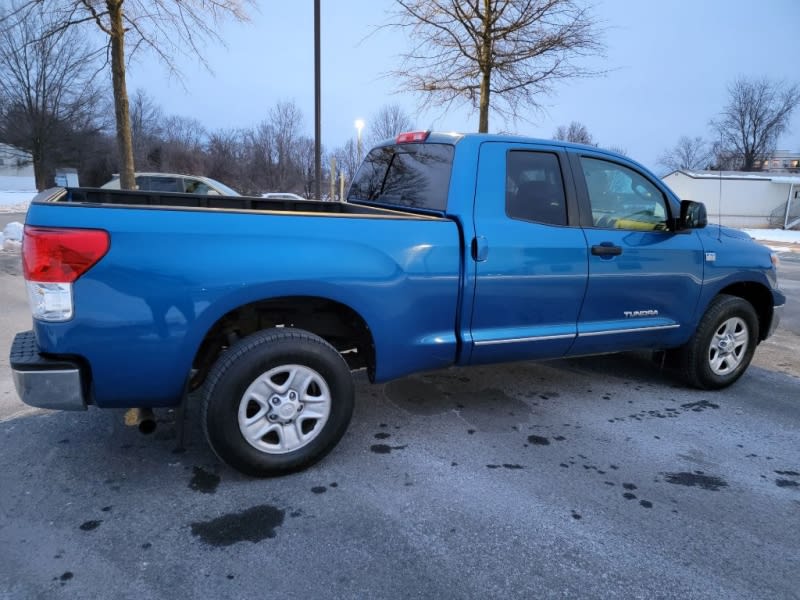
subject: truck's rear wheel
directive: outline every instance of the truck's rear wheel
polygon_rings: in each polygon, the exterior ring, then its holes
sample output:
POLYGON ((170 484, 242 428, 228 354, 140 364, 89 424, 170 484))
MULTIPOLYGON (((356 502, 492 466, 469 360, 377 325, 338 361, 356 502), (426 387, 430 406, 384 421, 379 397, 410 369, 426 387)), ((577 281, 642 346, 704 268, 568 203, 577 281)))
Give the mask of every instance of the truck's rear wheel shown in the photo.
POLYGON ((749 366, 757 344, 758 334, 758 320, 755 311, 750 303, 739 297, 722 294, 713 300, 702 319, 693 337, 686 346, 681 349, 682 365, 686 379, 691 385, 703 389, 721 389, 735 382, 749 366))
POLYGON ((203 397, 202 419, 208 441, 215 452, 222 460, 243 473, 255 476, 272 476, 299 470, 319 460, 333 448, 345 432, 352 414, 354 399, 354 385, 348 366, 339 353, 329 344, 317 336, 302 330, 279 328, 256 333, 240 341, 221 356, 207 377, 203 397))

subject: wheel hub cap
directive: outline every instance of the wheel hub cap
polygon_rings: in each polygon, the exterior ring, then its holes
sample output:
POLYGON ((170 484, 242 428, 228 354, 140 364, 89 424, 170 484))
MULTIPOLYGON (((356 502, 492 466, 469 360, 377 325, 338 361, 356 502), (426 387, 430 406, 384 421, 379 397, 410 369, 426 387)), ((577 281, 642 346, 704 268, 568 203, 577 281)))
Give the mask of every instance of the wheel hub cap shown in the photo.
POLYGON ((709 366, 716 375, 726 375, 734 371, 741 365, 747 350, 749 342, 749 335, 747 323, 739 317, 733 317, 721 323, 711 341, 708 354, 709 366))
POLYGON ((287 401, 275 409, 273 409, 273 413, 276 414, 277 418, 285 422, 289 422, 299 411, 299 403, 295 402, 287 401))
POLYGON ((317 371, 304 365, 288 364, 273 368, 256 378, 245 391, 239 403, 238 418, 239 429, 244 439, 257 450, 269 454, 284 454, 300 449, 316 438, 327 422, 330 414, 332 397, 326 381, 317 371))

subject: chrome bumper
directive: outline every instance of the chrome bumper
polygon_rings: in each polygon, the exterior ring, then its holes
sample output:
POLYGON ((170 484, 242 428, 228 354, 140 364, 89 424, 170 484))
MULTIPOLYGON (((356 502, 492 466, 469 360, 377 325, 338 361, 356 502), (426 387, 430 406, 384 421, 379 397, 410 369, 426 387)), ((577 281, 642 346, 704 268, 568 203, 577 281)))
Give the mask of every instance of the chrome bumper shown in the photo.
POLYGON ((85 410, 87 404, 79 366, 68 360, 46 358, 39 354, 34 333, 29 331, 17 334, 12 344, 9 360, 16 390, 22 401, 31 406, 41 408, 63 410, 85 410))

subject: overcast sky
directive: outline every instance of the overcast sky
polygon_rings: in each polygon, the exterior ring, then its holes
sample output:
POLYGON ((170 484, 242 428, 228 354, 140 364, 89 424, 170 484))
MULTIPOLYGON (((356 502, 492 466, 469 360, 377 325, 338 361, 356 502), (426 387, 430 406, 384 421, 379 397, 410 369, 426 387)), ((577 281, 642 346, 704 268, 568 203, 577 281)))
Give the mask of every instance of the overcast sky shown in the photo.
MULTIPOLYGON (((594 3, 594 13, 606 29, 607 57, 591 64, 609 72, 605 76, 560 84, 553 96, 542 98, 546 112, 531 115, 531 122, 506 123, 492 113, 489 130, 551 138, 557 126, 575 120, 584 123, 598 143, 624 148, 630 156, 660 173, 656 160, 663 150, 674 145, 681 135, 712 137, 707 124, 727 102, 727 85, 739 75, 799 81, 797 27, 800 22, 800 0, 665 0, 658 2, 635 0, 600 0, 594 3)), ((265 118, 270 107, 280 100, 294 100, 304 113, 306 133, 314 135, 313 1, 274 2, 261 0, 250 24, 227 24, 220 33, 228 46, 208 45, 205 54, 214 72, 206 71, 195 58, 179 57, 178 64, 185 77, 183 86, 153 59, 140 55, 129 68, 129 89, 144 88, 169 113, 199 118, 208 129, 235 128, 254 125, 265 118)), ((468 109, 418 111, 416 95, 398 92, 398 83, 382 75, 398 64, 397 55, 407 44, 400 32, 376 29, 386 21, 392 0, 322 0, 322 132, 324 148, 331 150, 355 136, 354 120, 364 118, 368 130, 370 117, 387 103, 398 103, 409 113, 417 128, 467 132, 477 130, 478 115, 468 109)), ((791 133, 780 139, 779 148, 800 151, 800 111, 793 116, 791 133)))

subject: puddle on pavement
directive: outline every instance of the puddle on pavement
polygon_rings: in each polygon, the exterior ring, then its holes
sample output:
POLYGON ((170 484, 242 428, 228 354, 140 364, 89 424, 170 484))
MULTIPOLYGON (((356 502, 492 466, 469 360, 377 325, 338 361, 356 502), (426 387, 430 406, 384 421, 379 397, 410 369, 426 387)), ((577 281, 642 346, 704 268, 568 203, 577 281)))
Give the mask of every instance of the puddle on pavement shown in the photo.
POLYGON ((195 466, 193 469, 193 476, 189 484, 189 488, 202 493, 211 494, 215 493, 220 482, 220 477, 214 473, 209 472, 200 467, 195 466))
POLYGON ((686 472, 678 472, 674 473, 665 473, 665 481, 672 484, 681 485, 689 487, 699 487, 704 490, 717 491, 724 487, 728 487, 728 483, 720 477, 706 475, 701 472, 696 472, 692 473, 686 472))
POLYGON ((207 544, 218 547, 227 546, 246 541, 256 543, 269 538, 274 538, 276 534, 275 530, 284 523, 285 511, 269 505, 261 505, 236 513, 231 513, 209 521, 191 523, 191 530, 193 535, 199 537, 207 544))

